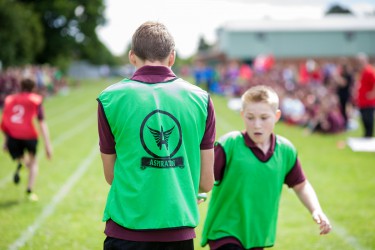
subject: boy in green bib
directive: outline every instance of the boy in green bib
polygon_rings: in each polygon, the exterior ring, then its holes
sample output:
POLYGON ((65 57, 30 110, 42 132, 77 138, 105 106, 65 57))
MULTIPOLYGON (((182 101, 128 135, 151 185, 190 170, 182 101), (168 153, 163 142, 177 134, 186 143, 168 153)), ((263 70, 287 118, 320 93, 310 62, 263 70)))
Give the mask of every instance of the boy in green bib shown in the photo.
POLYGON ((273 246, 275 242, 279 203, 282 189, 284 183, 293 189, 304 206, 308 209, 316 223, 320 224, 320 234, 326 234, 330 232, 331 228, 330 222, 322 210, 315 192, 303 173, 295 148, 290 141, 273 133, 274 127, 281 115, 279 108, 279 98, 272 88, 260 85, 248 89, 242 96, 242 104, 241 115, 245 124, 245 132, 231 132, 221 137, 215 147, 215 185, 213 189, 202 236, 202 246, 209 244, 211 250, 230 250, 248 249, 257 250, 273 246))
POLYGON ((129 53, 129 61, 136 67, 136 71, 130 79, 125 79, 106 88, 98 95, 98 122, 99 142, 105 178, 111 186, 104 211, 103 219, 106 223, 104 250, 146 250, 151 249, 190 250, 194 249, 195 228, 200 220, 197 201, 198 193, 210 191, 214 183, 213 164, 214 158, 215 120, 213 104, 207 92, 175 75, 171 68, 175 60, 174 39, 163 24, 156 22, 146 22, 139 27, 133 35, 131 49, 129 53))

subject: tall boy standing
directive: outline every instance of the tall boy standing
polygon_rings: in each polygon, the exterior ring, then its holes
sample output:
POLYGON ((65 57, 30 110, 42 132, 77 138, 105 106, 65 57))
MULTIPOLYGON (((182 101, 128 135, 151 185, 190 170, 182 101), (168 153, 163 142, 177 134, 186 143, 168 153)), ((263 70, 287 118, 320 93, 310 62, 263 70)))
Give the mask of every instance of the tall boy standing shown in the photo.
POLYGON ((193 249, 194 228, 198 225, 199 217, 197 199, 198 192, 207 192, 211 190, 214 180, 213 170, 215 130, 215 119, 213 105, 207 92, 177 77, 171 69, 175 59, 174 40, 164 25, 157 22, 146 22, 139 27, 133 35, 131 49, 129 53, 129 60, 137 69, 131 79, 126 79, 107 88, 98 96, 98 119, 100 146, 105 178, 111 186, 108 196, 103 218, 106 223, 104 249, 174 249, 178 250, 193 249))
POLYGON ((359 53, 357 56, 357 59, 360 71, 356 89, 356 104, 360 112, 362 126, 364 131, 363 138, 372 138, 374 135, 374 124, 375 102, 375 70, 373 66, 369 63, 369 59, 367 55, 363 53, 359 53))

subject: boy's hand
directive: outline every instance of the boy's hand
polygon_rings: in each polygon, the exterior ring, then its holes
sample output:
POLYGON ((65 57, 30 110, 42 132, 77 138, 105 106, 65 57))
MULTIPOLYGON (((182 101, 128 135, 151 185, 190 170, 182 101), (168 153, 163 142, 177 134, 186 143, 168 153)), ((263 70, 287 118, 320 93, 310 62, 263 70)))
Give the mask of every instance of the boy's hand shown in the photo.
POLYGON ((50 145, 46 145, 45 147, 47 159, 50 160, 51 160, 52 156, 52 147, 50 145))
POLYGON ((198 199, 197 202, 198 205, 204 202, 206 200, 200 199, 198 199))
POLYGON ((205 193, 199 193, 197 199, 197 201, 198 205, 206 201, 207 197, 207 194, 205 193))
POLYGON ((322 235, 327 234, 331 231, 332 227, 327 217, 322 211, 316 210, 312 213, 312 215, 313 219, 316 223, 320 225, 320 234, 322 235))

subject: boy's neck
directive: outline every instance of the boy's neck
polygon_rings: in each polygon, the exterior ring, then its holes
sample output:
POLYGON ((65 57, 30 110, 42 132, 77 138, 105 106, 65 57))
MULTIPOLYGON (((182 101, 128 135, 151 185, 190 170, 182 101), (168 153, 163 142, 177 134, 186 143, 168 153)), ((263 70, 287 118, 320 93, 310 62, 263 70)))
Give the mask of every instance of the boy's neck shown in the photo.
POLYGON ((145 66, 161 66, 170 68, 172 67, 167 66, 169 65, 158 61, 150 62, 152 61, 145 61, 141 63, 137 63, 135 66, 137 70, 138 69, 145 66))
POLYGON ((271 146, 271 138, 272 138, 270 135, 269 139, 264 142, 260 144, 261 143, 257 143, 256 146, 260 149, 261 149, 264 154, 268 154, 267 153, 269 150, 271 146))
POLYGON ((144 59, 144 60, 138 57, 133 51, 129 51, 129 60, 131 64, 132 64, 138 69, 144 66, 162 66, 171 68, 173 66, 175 59, 175 54, 174 52, 169 55, 169 56, 162 60, 157 60, 151 61, 147 59, 144 59))

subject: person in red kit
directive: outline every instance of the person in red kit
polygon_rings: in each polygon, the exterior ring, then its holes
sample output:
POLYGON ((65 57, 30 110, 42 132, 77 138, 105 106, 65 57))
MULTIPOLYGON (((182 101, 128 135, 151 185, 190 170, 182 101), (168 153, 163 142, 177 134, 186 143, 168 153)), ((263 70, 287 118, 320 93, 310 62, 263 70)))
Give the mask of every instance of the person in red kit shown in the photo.
POLYGON ((367 54, 360 53, 357 55, 357 59, 359 66, 359 71, 360 69, 359 78, 357 84, 357 90, 356 103, 359 109, 364 130, 364 137, 369 138, 373 137, 374 133, 374 122, 375 100, 375 70, 369 62, 367 54))
POLYGON ((30 79, 23 79, 21 82, 21 92, 16 94, 10 95, 5 98, 4 106, 1 123, 1 129, 5 136, 4 150, 8 150, 13 160, 17 161, 17 168, 14 175, 14 179, 15 184, 18 184, 20 180, 19 172, 23 163, 29 168, 29 175, 27 189, 28 198, 32 201, 37 201, 38 197, 33 191, 33 189, 38 171, 37 152, 38 134, 37 130, 34 126, 34 120, 36 117, 40 125, 40 129, 44 142, 47 158, 50 159, 52 155, 52 150, 49 135, 48 127, 44 119, 44 112, 42 104, 43 97, 33 92, 36 83, 30 79))

